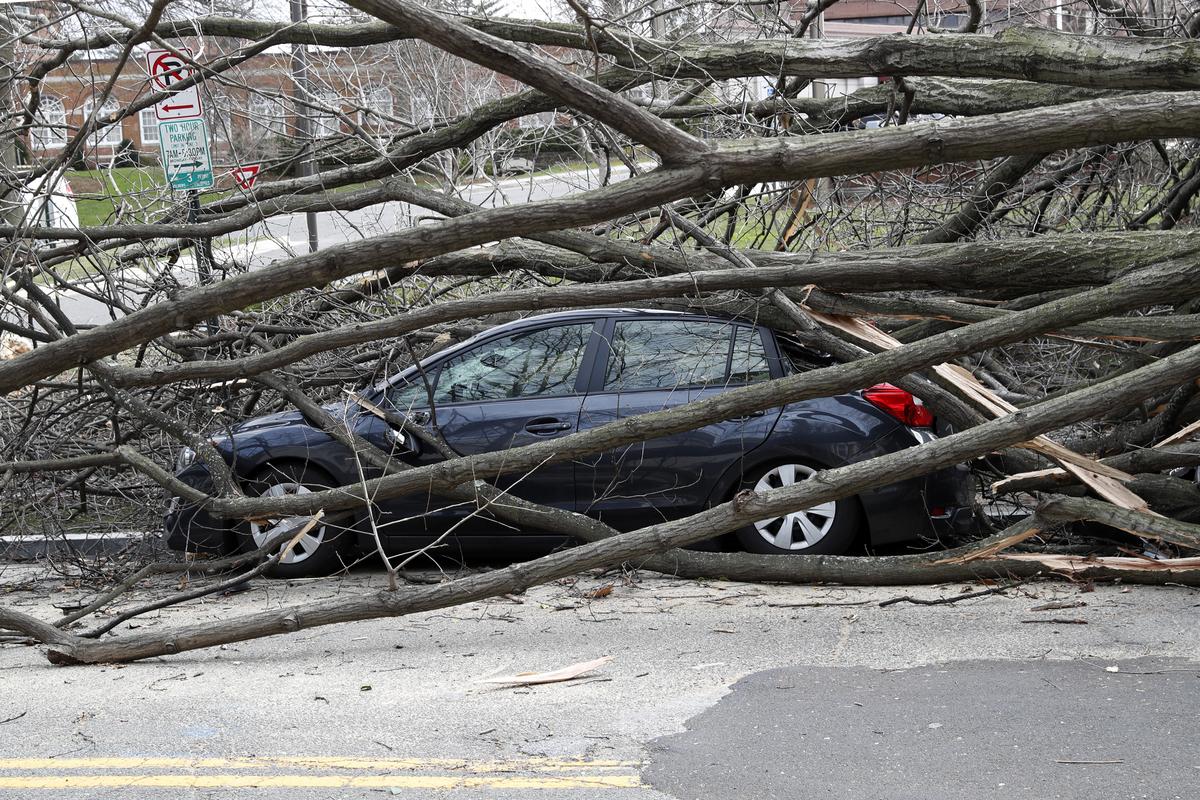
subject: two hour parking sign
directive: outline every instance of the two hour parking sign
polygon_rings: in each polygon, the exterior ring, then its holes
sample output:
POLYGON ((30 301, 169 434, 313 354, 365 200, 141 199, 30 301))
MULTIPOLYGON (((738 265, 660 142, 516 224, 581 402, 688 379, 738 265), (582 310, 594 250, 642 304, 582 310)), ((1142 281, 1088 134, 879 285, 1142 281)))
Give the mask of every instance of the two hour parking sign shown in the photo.
POLYGON ((214 185, 214 178, 207 125, 203 119, 192 119, 159 123, 160 152, 164 169, 172 188, 184 190, 208 189, 214 185))

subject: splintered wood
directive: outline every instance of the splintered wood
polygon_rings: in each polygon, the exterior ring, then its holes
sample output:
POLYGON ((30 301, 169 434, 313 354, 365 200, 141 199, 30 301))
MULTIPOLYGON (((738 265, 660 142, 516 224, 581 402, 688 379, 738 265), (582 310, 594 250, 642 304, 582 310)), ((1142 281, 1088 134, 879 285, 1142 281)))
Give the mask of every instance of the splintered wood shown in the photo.
MULTIPOLYGON (((1042 434, 1020 446, 1039 453, 1061 464, 1063 469, 1072 473, 1101 497, 1123 508, 1151 513, 1147 502, 1123 484, 1134 476, 1107 466, 1067 448, 1042 434)), ((1017 407, 1000 397, 983 385, 968 371, 958 366, 942 363, 933 366, 933 370, 941 377, 954 385, 977 407, 993 417, 998 418, 1017 412, 1017 407)), ((804 306, 804 311, 821 324, 840 330, 863 342, 885 349, 897 349, 903 344, 878 328, 858 318, 827 314, 804 306)))

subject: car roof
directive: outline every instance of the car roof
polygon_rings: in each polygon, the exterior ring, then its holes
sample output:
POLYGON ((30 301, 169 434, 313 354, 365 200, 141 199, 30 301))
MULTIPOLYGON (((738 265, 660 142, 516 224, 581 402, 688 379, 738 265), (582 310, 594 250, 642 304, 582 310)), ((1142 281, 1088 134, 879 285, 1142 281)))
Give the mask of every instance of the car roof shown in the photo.
POLYGON ((575 319, 591 319, 599 317, 671 317, 720 320, 732 322, 747 322, 722 315, 707 315, 703 313, 641 308, 590 308, 548 313, 531 316, 489 328, 472 339, 504 331, 511 331, 540 326, 548 322, 567 321, 575 319))
POLYGON ((498 334, 515 332, 540 327, 548 323, 615 317, 649 317, 653 318, 674 317, 685 319, 728 321, 732 323, 753 324, 744 320, 738 320, 733 317, 669 310, 639 308, 604 307, 571 310, 534 315, 488 328, 437 354, 438 356, 447 355, 464 349, 484 339, 490 338, 498 334))

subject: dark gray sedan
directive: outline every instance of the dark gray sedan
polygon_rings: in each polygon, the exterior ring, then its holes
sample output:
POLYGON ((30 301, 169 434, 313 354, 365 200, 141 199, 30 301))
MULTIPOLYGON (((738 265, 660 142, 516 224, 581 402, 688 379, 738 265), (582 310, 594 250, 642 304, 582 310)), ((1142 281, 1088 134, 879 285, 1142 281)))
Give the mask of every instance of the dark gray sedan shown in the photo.
MULTIPOLYGON (((662 311, 600 309, 547 314, 496 327, 398 374, 363 396, 422 425, 435 424, 449 446, 460 455, 502 450, 562 436, 617 420, 701 399, 729 388, 828 365, 830 360, 765 327, 738 321, 662 311)), ((792 404, 571 461, 551 463, 521 474, 480 476, 530 501, 592 515, 621 530, 696 513, 731 498, 740 488, 769 489, 805 480, 820 470, 903 449, 936 436, 933 414, 908 393, 885 383, 865 390, 792 404)), ((876 545, 912 540, 971 526, 969 471, 962 466, 925 477, 903 478, 891 485, 751 525, 706 545, 760 553, 843 554, 859 541, 876 545)), ((345 525, 325 524, 304 537, 274 570, 277 575, 292 576, 326 573, 375 546, 373 528, 389 552, 411 551, 450 531, 447 543, 456 551, 502 547, 510 554, 544 551, 564 542, 562 534, 515 529, 468 505, 425 493, 380 501, 345 525)), ((250 494, 278 496, 359 482, 360 466, 351 452, 294 411, 246 421, 211 441, 250 494)), ((173 549, 225 553, 265 543, 281 520, 234 524, 210 516, 199 506, 175 504, 166 517, 167 542, 173 549)), ((330 408, 361 435, 409 464, 430 463, 439 459, 357 404, 330 408)), ((191 486, 211 492, 209 470, 187 450, 181 456, 178 477, 191 486)))

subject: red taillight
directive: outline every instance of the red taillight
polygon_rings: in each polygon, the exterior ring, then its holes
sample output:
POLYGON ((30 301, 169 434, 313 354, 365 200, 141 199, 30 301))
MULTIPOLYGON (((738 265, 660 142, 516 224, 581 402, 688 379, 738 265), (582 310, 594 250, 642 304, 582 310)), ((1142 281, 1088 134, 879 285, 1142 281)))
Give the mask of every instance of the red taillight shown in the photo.
POLYGON ((875 406, 904 424, 913 427, 931 427, 934 423, 934 417, 931 411, 910 393, 891 384, 882 383, 865 390, 863 396, 875 406))

